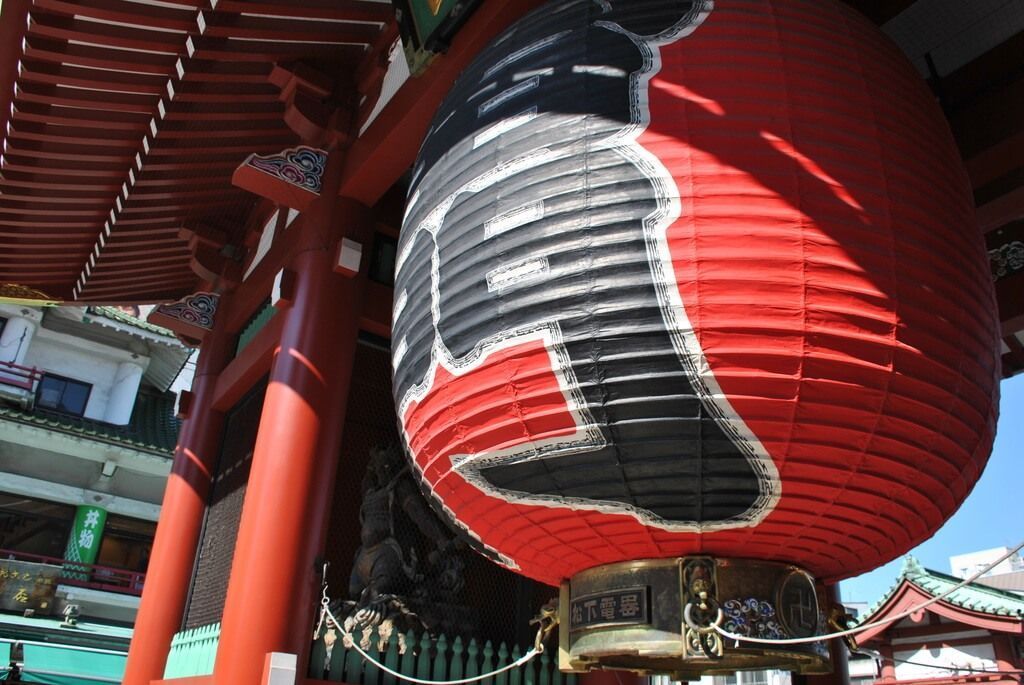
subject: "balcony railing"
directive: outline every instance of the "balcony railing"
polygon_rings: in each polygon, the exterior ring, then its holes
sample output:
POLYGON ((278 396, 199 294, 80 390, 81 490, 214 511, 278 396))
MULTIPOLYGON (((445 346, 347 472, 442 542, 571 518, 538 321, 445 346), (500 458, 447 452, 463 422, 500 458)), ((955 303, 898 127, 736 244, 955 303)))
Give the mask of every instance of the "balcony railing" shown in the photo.
POLYGON ((0 362, 0 384, 11 386, 30 392, 34 390, 36 384, 42 376, 42 372, 34 367, 27 367, 15 364, 12 362, 0 362))
POLYGON ((4 549, 0 549, 0 558, 62 566, 64 570, 59 580, 61 584, 123 594, 141 595, 146 573, 92 564, 85 564, 52 557, 4 549))

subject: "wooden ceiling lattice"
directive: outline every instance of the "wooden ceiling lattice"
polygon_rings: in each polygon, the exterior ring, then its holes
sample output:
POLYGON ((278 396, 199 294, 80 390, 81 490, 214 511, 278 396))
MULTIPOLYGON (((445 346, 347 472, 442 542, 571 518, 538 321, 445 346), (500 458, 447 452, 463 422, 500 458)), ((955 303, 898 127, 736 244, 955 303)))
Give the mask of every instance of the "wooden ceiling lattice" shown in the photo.
POLYGON ((174 0, 157 4, 141 0, 9 0, 5 21, 21 13, 25 20, 10 61, 17 64, 0 174, 0 238, 6 246, 0 258, 2 280, 41 290, 68 301, 163 300, 189 293, 195 283, 186 242, 178 235, 181 226, 200 219, 232 236, 243 225, 253 198, 230 184, 231 171, 251 153, 268 154, 296 144, 297 138, 284 122, 280 90, 267 80, 275 64, 303 61, 338 79, 340 89, 351 89, 365 59, 376 52, 394 20, 392 7, 378 2, 324 0, 292 2, 174 0))

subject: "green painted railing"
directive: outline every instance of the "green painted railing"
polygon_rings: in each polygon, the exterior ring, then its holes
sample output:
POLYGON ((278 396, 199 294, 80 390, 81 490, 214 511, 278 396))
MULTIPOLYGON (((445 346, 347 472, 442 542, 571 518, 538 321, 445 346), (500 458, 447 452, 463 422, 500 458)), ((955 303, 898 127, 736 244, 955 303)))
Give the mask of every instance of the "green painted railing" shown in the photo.
MULTIPOLYGON (((438 681, 455 680, 493 671, 518 659, 523 653, 518 645, 510 649, 503 641, 496 650, 490 640, 481 644, 473 638, 467 643, 457 636, 452 642, 444 634, 433 640, 427 633, 418 637, 411 631, 399 639, 393 637, 382 645, 365 634, 359 644, 371 656, 389 668, 405 675, 438 681)), ((365 659, 354 649, 346 646, 339 637, 330 653, 322 637, 313 644, 308 677, 355 685, 398 685, 401 681, 365 659)), ((562 676, 548 651, 519 668, 482 680, 481 685, 576 685, 575 675, 562 676)))
MULTIPOLYGON (((364 633, 360 642, 365 651, 389 668, 405 675, 438 681, 455 680, 493 671, 518 659, 523 653, 518 645, 510 649, 503 641, 496 650, 490 640, 480 644, 475 638, 466 643, 458 636, 451 642, 444 634, 433 640, 427 633, 417 637, 412 631, 403 636, 395 637, 382 644, 364 633)), ((351 685, 400 685, 401 681, 365 659, 354 649, 346 646, 340 637, 329 650, 321 637, 312 646, 308 676, 313 679, 347 683, 351 685)), ((212 674, 220 633, 220 623, 180 632, 174 636, 163 679, 179 678, 212 674)), ((523 666, 480 681, 482 685, 576 685, 576 677, 572 675, 563 676, 548 651, 523 666)))
POLYGON ((221 629, 220 622, 177 633, 173 638, 164 673, 164 679, 208 675, 212 674, 221 629))

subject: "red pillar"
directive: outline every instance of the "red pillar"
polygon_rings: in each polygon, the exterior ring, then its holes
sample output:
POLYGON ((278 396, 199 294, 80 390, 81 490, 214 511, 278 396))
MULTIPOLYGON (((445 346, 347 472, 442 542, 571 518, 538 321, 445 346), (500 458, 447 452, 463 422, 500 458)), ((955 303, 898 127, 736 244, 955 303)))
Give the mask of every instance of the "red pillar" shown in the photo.
POLYGON ((265 654, 272 651, 305 654, 310 638, 314 605, 311 589, 315 580, 314 561, 322 545, 337 461, 358 329, 365 270, 353 279, 332 272, 334 249, 342 234, 360 239, 359 230, 368 224, 365 209, 353 202, 324 200, 304 212, 296 239, 303 243, 288 267, 295 275, 294 303, 279 316, 286 316, 265 399, 241 518, 222 622, 213 682, 236 685, 256 685, 260 680, 265 654))
MULTIPOLYGON (((797 674, 793 675, 793 685, 850 685, 850 679, 848 659, 848 650, 842 638, 836 638, 829 641, 829 646, 833 669, 832 674, 822 675, 810 675, 802 676, 797 674)), ((831 606, 841 604, 839 585, 836 583, 825 587, 826 595, 829 601, 829 605, 826 609, 826 614, 831 610, 831 606)), ((832 632, 834 627, 826 626, 826 632, 832 632)))
POLYGON ((895 663, 893 659, 894 655, 894 650, 891 644, 887 641, 879 647, 879 652, 882 657, 880 672, 880 680, 888 682, 893 682, 896 680, 895 663))
MULTIPOLYGON (((219 449, 224 417, 211 407, 217 378, 230 357, 232 336, 221 326, 208 334, 202 345, 192 386, 193 399, 188 418, 182 424, 171 473, 168 479, 126 665, 124 680, 125 685, 147 685, 153 680, 162 678, 172 638, 181 625, 192 574, 213 471, 219 449)), ((220 309, 224 311, 227 298, 221 298, 220 309)))
POLYGON ((1017 670, 1019 667, 1010 636, 1005 634, 993 634, 993 644, 998 670, 1017 670))

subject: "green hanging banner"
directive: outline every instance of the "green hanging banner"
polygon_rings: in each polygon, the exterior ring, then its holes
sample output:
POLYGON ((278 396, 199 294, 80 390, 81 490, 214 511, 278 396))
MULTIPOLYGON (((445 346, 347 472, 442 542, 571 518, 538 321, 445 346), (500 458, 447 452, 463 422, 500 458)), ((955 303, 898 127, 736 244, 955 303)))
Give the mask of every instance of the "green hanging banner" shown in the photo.
POLYGON ((107 515, 106 510, 93 506, 83 505, 78 507, 67 546, 64 556, 67 561, 78 562, 86 564, 93 564, 97 558, 107 515))

